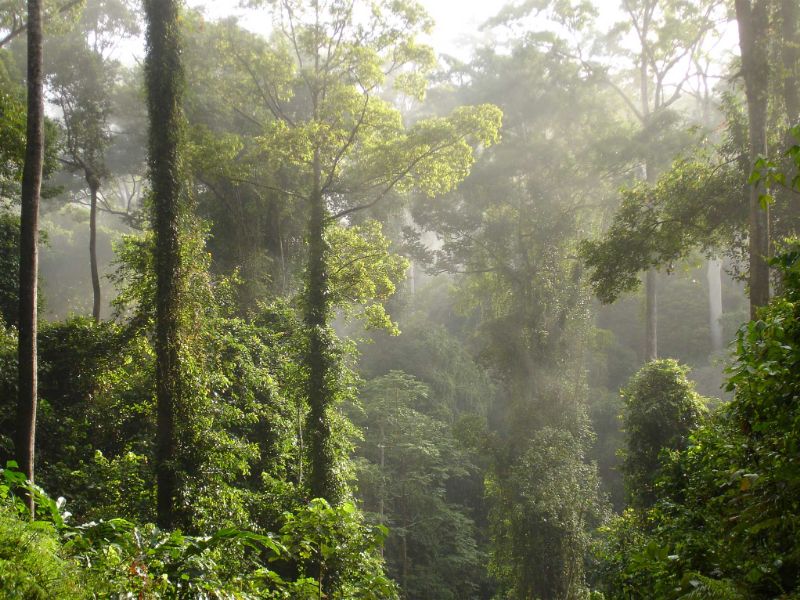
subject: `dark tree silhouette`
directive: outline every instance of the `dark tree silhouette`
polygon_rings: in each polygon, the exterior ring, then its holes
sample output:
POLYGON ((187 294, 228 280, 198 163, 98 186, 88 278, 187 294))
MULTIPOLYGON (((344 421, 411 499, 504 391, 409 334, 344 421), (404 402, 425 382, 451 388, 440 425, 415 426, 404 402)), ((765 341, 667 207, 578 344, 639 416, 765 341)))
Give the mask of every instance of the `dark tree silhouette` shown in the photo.
POLYGON ((175 520, 175 500, 177 492, 176 452, 177 448, 175 417, 182 391, 179 360, 180 308, 180 234, 182 183, 180 175, 181 159, 183 74, 180 52, 179 18, 180 0, 146 0, 147 31, 146 79, 150 122, 149 145, 149 167, 153 196, 153 224, 155 235, 155 270, 156 274, 155 325, 157 417, 156 463, 157 479, 157 521, 162 528, 171 528, 175 520))
POLYGON ((27 36, 28 44, 27 89, 27 120, 26 149, 21 192, 19 323, 19 386, 16 452, 20 467, 30 481, 34 480, 37 397, 37 283, 38 275, 38 219, 44 157, 44 110, 43 87, 42 12, 41 0, 29 0, 27 36))

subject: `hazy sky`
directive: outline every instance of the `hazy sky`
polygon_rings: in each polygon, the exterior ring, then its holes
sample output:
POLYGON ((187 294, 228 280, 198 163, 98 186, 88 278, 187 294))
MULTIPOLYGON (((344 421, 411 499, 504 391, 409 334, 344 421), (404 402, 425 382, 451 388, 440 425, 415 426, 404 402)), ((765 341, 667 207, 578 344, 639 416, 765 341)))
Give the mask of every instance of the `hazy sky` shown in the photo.
MULTIPOLYGON (((487 19, 495 15, 504 3, 496 0, 421 0, 437 24, 430 40, 425 40, 434 47, 437 53, 452 54, 464 59, 468 58, 469 50, 466 40, 471 36, 479 35, 478 27, 487 19)), ((243 15, 244 11, 238 8, 239 0, 188 0, 190 6, 202 6, 209 17, 214 18, 232 15, 243 15)), ((248 26, 246 18, 243 23, 248 26)))
MULTIPOLYGON (((430 38, 421 40, 433 46, 437 54, 448 54, 464 60, 468 60, 475 45, 474 41, 489 37, 478 29, 488 19, 496 15, 509 0, 420 0, 435 21, 435 28, 430 38)), ((239 7, 241 0, 186 0, 187 4, 193 7, 202 7, 208 18, 215 19, 230 16, 238 16, 243 26, 254 31, 267 33, 270 23, 263 17, 259 18, 258 13, 249 12, 239 7)), ((609 25, 621 17, 618 8, 618 0, 595 0, 595 4, 601 8, 597 23, 602 28, 609 25)), ((135 57, 141 58, 144 50, 142 39, 123 40, 117 48, 117 56, 127 63, 135 57)), ((725 29, 725 34, 716 51, 729 52, 738 48, 738 35, 733 20, 725 29)))

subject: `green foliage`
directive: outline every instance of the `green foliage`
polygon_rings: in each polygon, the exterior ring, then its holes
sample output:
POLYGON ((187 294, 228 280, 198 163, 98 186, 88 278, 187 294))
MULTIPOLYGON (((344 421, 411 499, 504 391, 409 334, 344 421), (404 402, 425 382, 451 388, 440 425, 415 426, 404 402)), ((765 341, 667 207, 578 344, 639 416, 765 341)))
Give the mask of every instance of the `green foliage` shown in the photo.
MULTIPOLYGON (((496 390, 494 384, 485 368, 473 359, 463 341, 456 335, 437 323, 439 315, 417 315, 403 315, 403 333, 399 336, 390 336, 383 332, 374 332, 370 341, 362 346, 359 367, 363 377, 370 379, 382 376, 392 371, 400 371, 413 376, 430 389, 427 399, 417 410, 448 423, 457 422, 461 417, 474 416, 486 417, 488 405, 496 390)), ((424 291, 419 291, 413 301, 416 306, 430 305, 436 310, 441 299, 437 296, 427 299, 423 298, 424 291)))
POLYGON ((492 525, 494 540, 491 569, 512 598, 579 598, 587 594, 583 561, 589 547, 589 531, 600 524, 604 517, 602 504, 598 501, 599 483, 594 466, 585 462, 582 442, 569 432, 552 428, 543 428, 532 436, 527 448, 517 461, 508 467, 511 472, 502 487, 495 478, 488 483, 488 492, 494 499, 492 525))
POLYGON ((5 497, 0 504, 0 589, 5 598, 24 598, 34 600, 75 600, 91 597, 80 576, 77 562, 62 548, 57 533, 51 525, 41 522, 31 522, 21 517, 7 505, 5 497))
POLYGON ((623 413, 623 426, 625 433, 625 443, 622 468, 630 504, 637 508, 647 508, 656 500, 655 483, 660 469, 659 456, 663 450, 682 450, 686 447, 690 433, 700 425, 707 412, 705 399, 699 396, 687 377, 688 367, 679 365, 675 360, 656 360, 647 364, 633 377, 622 391, 625 407, 623 413))
POLYGON ((622 191, 622 201, 611 226, 600 240, 581 242, 580 253, 591 273, 590 278, 595 294, 603 303, 613 303, 621 294, 637 289, 640 284, 639 273, 653 267, 665 267, 669 270, 694 249, 711 252, 723 245, 726 238, 743 220, 741 174, 735 167, 728 164, 718 166, 702 158, 676 161, 670 170, 660 177, 656 184, 638 183, 622 191))
POLYGON ((6 598, 65 599, 90 597, 86 589, 76 561, 62 548, 58 533, 64 522, 61 512, 63 497, 56 502, 49 498, 38 487, 26 482, 24 474, 18 471, 16 462, 10 460, 4 469, 0 469, 0 588, 6 598), (28 511, 27 494, 35 498, 37 516, 44 515, 43 520, 32 520, 28 511))
MULTIPOLYGON (((212 23, 190 9, 182 13, 186 127, 158 117, 155 132, 184 138, 182 163, 164 170, 155 187, 177 185, 185 204, 168 230, 183 240, 171 272, 183 280, 168 305, 181 331, 172 362, 155 360, 156 264, 165 257, 150 231, 120 243, 115 322, 96 324, 80 318, 40 326, 39 482, 69 500, 70 513, 7 468, 0 482, 0 585, 51 586, 42 597, 367 598, 784 598, 798 595, 796 413, 798 254, 791 248, 778 259, 786 295, 741 333, 731 385, 737 399, 708 420, 678 363, 652 363, 626 387, 627 479, 635 507, 607 524, 595 459, 612 489, 618 440, 619 386, 638 366, 634 300, 593 314, 586 279, 605 302, 637 286, 637 272, 658 265, 670 272, 695 249, 735 256, 744 248, 742 153, 746 116, 732 93, 724 112, 729 132, 722 146, 680 159, 653 185, 629 183, 642 162, 658 172, 687 141, 672 71, 702 65, 707 32, 719 3, 629 0, 625 22, 600 35, 590 2, 526 0, 505 8, 491 25, 508 25, 505 50, 478 49, 469 65, 445 58, 448 68, 435 73, 434 51, 417 41, 433 24, 415 0, 247 0, 273 31, 264 37, 233 18, 212 23), (176 414, 176 500, 182 530, 163 531, 148 523, 155 519, 156 370, 167 363, 177 366, 169 382, 183 399, 176 414), (623 184, 622 205, 603 240, 579 243, 604 221, 623 184), (351 317, 371 328, 358 371, 351 317), (24 494, 34 493, 39 510, 32 525, 24 512, 24 494), (419 258, 407 286, 405 250, 419 258), (594 528, 603 523, 593 558, 586 562, 594 528), (25 538, 33 552, 21 557, 16 545, 25 538), (313 484, 316 470, 331 487, 313 484), (436 279, 421 274, 422 258, 436 279), (396 243, 404 225, 408 244, 396 243)), ((50 88, 65 117, 62 157, 109 177, 104 207, 113 208, 112 179, 142 167, 141 68, 123 69, 110 58, 115 41, 138 28, 128 0, 89 0, 61 16, 58 1, 44 6, 60 35, 50 35, 50 88)), ((22 80, 5 50, 0 54, 0 202, 16 197, 24 138, 22 80)), ((691 273, 663 293, 667 343, 703 360, 706 315, 686 309, 691 273)), ((0 329, 0 458, 11 457, 16 380, 16 333, 0 329)), ((784 165, 800 159, 796 146, 784 157, 764 156, 754 178, 770 183, 775 231, 796 227, 784 165)), ((0 309, 11 324, 15 301, 16 223, 0 216, 0 309)), ((22 22, 25 2, 13 0, 0 6, 0 32, 22 22)), ((180 107, 153 97, 153 110, 180 107)), ((151 168, 170 167, 153 152, 151 168)), ((150 10, 181 4, 149 1, 150 10)))
POLYGON ((452 599, 474 597, 481 586, 480 567, 485 558, 477 546, 477 531, 471 512, 456 492, 478 470, 468 451, 456 438, 453 429, 430 412, 439 403, 428 387, 413 377, 402 372, 394 371, 365 383, 359 396, 360 406, 353 408, 353 421, 363 432, 364 439, 358 450, 358 495, 371 518, 390 527, 384 553, 389 573, 399 584, 407 597, 452 599))
MULTIPOLYGON (((694 148, 689 156, 677 159, 655 184, 639 183, 621 190, 622 200, 611 225, 600 239, 581 242, 580 253, 589 270, 593 291, 603 303, 613 303, 623 294, 637 289, 640 284, 639 273, 652 267, 663 268, 670 273, 679 261, 689 258, 697 250, 709 254, 729 254, 735 271, 742 269, 739 265, 747 251, 746 242, 748 221, 745 183, 766 185, 766 192, 761 199, 764 210, 770 204, 773 238, 796 235, 797 221, 796 207, 791 198, 791 190, 797 188, 800 179, 787 180, 785 173, 792 171, 800 157, 797 144, 775 151, 781 158, 760 157, 752 173, 748 171, 746 137, 740 130, 744 127, 742 109, 732 97, 723 98, 722 108, 728 121, 725 139, 710 152, 706 141, 694 148)), ((781 128, 780 132, 770 131, 770 146, 782 147, 785 131, 781 128)), ((789 131, 795 139, 800 139, 800 127, 789 131)))
POLYGON ((0 200, 7 201, 13 198, 18 192, 18 185, 22 177, 22 167, 24 158, 26 113, 24 104, 19 97, 10 93, 13 89, 11 80, 5 72, 5 51, 0 50, 0 84, 4 88, 0 95, 0 200))
MULTIPOLYGON (((461 107, 446 118, 421 119, 408 127, 398 109, 386 99, 388 93, 421 95, 432 60, 431 50, 414 39, 431 24, 423 9, 415 2, 376 2, 362 15, 334 2, 321 7, 317 17, 305 2, 250 2, 269 9, 267 15, 285 35, 264 39, 231 22, 205 23, 193 15, 188 60, 191 76, 189 118, 200 126, 192 132, 192 161, 199 180, 200 207, 204 214, 213 215, 215 262, 225 269, 241 266, 246 281, 242 299, 247 308, 279 289, 288 294, 297 290, 299 267, 306 252, 304 236, 313 179, 312 159, 319 158, 319 189, 326 197, 329 216, 350 216, 348 220, 332 218, 338 231, 353 223, 352 213, 366 210, 416 189, 431 196, 452 190, 468 174, 477 148, 497 143, 501 114, 494 106, 461 107), (209 44, 217 50, 210 65, 209 44)), ((367 319, 389 324, 374 300, 367 319)))
POLYGON ((9 326, 17 322, 19 295, 18 291, 19 281, 19 218, 7 211, 0 209, 0 312, 5 326, 9 326))
POLYGON ((319 581, 309 574, 309 565, 322 564, 325 578, 336 577, 332 598, 390 599, 395 597, 393 586, 382 574, 377 548, 381 539, 380 533, 362 525, 353 506, 349 504, 333 510, 321 501, 314 501, 306 507, 284 515, 284 523, 279 533, 264 535, 238 529, 221 529, 206 537, 185 536, 179 532, 164 533, 151 525, 140 527, 119 518, 72 529, 65 534, 65 546, 83 564, 94 592, 100 594, 135 593, 147 598, 174 597, 217 597, 291 599, 318 598, 319 581))
POLYGON ((772 262, 786 280, 785 293, 759 312, 759 318, 742 327, 738 335, 736 361, 730 371, 729 386, 734 392, 734 401, 719 408, 710 420, 691 435, 687 448, 667 453, 656 488, 656 502, 648 512, 627 515, 606 532, 606 544, 600 555, 608 568, 602 578, 602 589, 612 598, 746 597, 751 598, 795 597, 800 589, 797 540, 798 490, 800 475, 795 457, 800 433, 797 429, 797 370, 800 341, 797 306, 800 299, 800 254, 794 241, 772 262))
POLYGON ((329 300, 332 307, 342 309, 345 315, 362 319, 368 328, 382 328, 396 335, 400 333, 396 324, 392 322, 384 307, 384 303, 395 293, 397 284, 405 276, 409 263, 404 257, 390 252, 390 240, 383 236, 381 224, 377 221, 369 221, 349 228, 334 226, 326 228, 326 241, 330 249, 328 257, 330 295, 329 300))
POLYGON ((130 595, 142 598, 187 597, 265 598, 293 600, 318 598, 323 579, 331 585, 331 598, 345 599, 388 600, 397 597, 394 585, 384 576, 378 551, 386 534, 386 528, 367 526, 354 505, 347 503, 334 509, 320 499, 282 515, 278 533, 261 534, 237 528, 224 528, 202 537, 187 536, 178 531, 164 532, 152 525, 141 526, 119 517, 74 527, 65 522, 70 515, 63 512, 63 498, 56 503, 37 487, 29 485, 12 461, 2 472, 0 483, 0 581, 3 592, 13 592, 12 597, 39 598, 74 598, 130 595), (27 492, 35 495, 39 520, 31 521, 23 497, 27 492))
POLYGON ((315 499, 304 508, 294 513, 286 513, 280 537, 281 542, 287 549, 297 571, 297 583, 289 588, 288 598, 317 598, 320 589, 309 574, 317 572, 320 585, 333 590, 329 597, 343 600, 352 599, 374 600, 396 598, 396 586, 383 574, 382 561, 376 550, 382 543, 387 533, 386 527, 365 525, 356 507, 349 502, 333 508, 322 499, 315 499))
MULTIPOLYGON (((610 121, 605 98, 595 81, 584 78, 580 67, 532 36, 514 41, 508 54, 484 49, 469 65, 454 64, 440 93, 443 110, 461 103, 494 102, 503 110, 502 143, 484 151, 467 181, 444 202, 419 199, 411 211, 419 229, 435 231, 440 243, 420 256, 432 262, 431 271, 453 274, 453 298, 466 344, 497 380, 482 447, 489 511, 487 532, 491 549, 491 574, 498 584, 497 597, 569 597, 586 592, 583 563, 590 528, 594 527, 600 504, 594 466, 585 453, 591 442, 587 423, 584 351, 588 329, 588 303, 581 268, 573 258, 581 231, 591 226, 593 215, 586 209, 585 198, 603 196, 606 186, 577 165, 597 163, 599 140, 605 138, 610 121), (555 507, 564 502, 561 514, 555 507)), ((410 243, 421 250, 423 236, 410 230, 410 243)))
MULTIPOLYGON (((4 48, 0 48, 0 207, 4 209, 19 202, 19 198, 26 142, 26 125, 27 121, 25 101, 25 92, 22 79, 12 54, 4 48)), ((52 120, 45 119, 45 151, 43 172, 46 178, 57 170, 57 156, 60 140, 59 131, 52 120)), ((6 2, 0 9, 0 24, 13 11, 6 2)), ((44 187, 43 197, 51 196, 55 191, 44 187)))

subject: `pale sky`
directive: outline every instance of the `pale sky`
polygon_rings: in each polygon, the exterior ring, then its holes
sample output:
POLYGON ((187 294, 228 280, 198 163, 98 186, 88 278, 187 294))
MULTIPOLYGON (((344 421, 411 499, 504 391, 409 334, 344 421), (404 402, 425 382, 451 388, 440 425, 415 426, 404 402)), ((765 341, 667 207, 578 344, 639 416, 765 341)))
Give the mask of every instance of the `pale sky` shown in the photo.
MULTIPOLYGON (((483 22, 497 13, 505 2, 496 0, 420 0, 436 23, 431 39, 423 40, 435 48, 436 54, 450 54, 466 60, 471 52, 467 40, 472 36, 480 35, 479 27, 483 22)), ((243 16, 247 13, 238 7, 240 0, 188 0, 189 6, 204 7, 206 15, 210 18, 218 18, 233 15, 243 16)), ((247 27, 248 23, 245 17, 241 22, 247 27)))
MULTIPOLYGON (((420 0, 435 21, 434 32, 422 41, 432 46, 438 55, 445 54, 452 55, 462 60, 469 60, 476 40, 488 40, 488 35, 478 29, 487 20, 496 15, 509 0, 420 0)), ((249 12, 239 7, 241 0, 186 0, 188 5, 194 7, 202 7, 208 18, 215 19, 231 16, 239 16, 241 25, 253 31, 267 33, 270 24, 255 12, 249 12)), ((621 17, 619 10, 619 0, 594 0, 600 11, 597 23, 601 27, 608 26, 621 17)), ((123 40, 117 48, 117 56, 124 62, 128 63, 135 57, 140 59, 143 52, 143 44, 141 39, 123 40)), ((717 50, 728 53, 738 48, 738 33, 733 21, 725 29, 724 38, 717 50)))

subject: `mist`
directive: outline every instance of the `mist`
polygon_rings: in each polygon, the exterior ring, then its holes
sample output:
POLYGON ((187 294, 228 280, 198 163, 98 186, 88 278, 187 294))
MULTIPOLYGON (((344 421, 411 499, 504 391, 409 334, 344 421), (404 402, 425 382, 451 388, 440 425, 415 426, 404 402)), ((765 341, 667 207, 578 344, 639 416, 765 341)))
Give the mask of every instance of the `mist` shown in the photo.
POLYGON ((800 589, 796 538, 797 348, 800 55, 796 47, 799 11, 795 0, 638 0, 625 2, 282 0, 219 1, 49 0, 0 6, 0 307, 4 320, 0 342, 0 455, 7 484, 0 486, 0 549, 44 521, 35 549, 14 551, 7 583, 0 572, 0 598, 24 595, 56 572, 42 597, 177 597, 481 599, 790 598, 800 589), (32 193, 31 93, 43 93, 42 189, 32 193), (27 68, 39 33, 44 65, 38 85, 27 68), (31 214, 38 214, 39 245, 30 241, 31 214), (33 271, 39 298, 19 282, 33 271), (22 349, 39 320, 32 358, 22 349), (40 8, 44 30, 27 26, 40 8))

